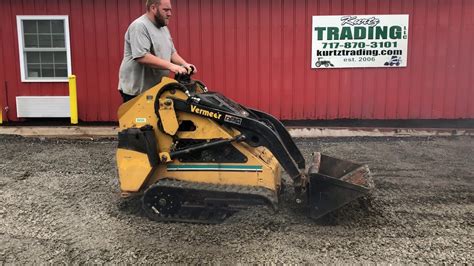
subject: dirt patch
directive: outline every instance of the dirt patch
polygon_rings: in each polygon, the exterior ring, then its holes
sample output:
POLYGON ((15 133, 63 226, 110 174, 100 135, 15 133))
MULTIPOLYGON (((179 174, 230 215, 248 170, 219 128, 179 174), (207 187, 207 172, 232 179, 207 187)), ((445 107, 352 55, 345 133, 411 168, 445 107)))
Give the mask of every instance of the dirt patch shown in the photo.
POLYGON ((117 144, 115 140, 78 141, 0 136, 0 263, 105 263, 206 263, 260 263, 264 262, 305 263, 355 263, 359 262, 446 263, 473 263, 474 160, 473 156, 474 146, 473 137, 437 138, 350 138, 300 139, 296 141, 309 162, 310 153, 314 151, 369 164, 374 176, 376 188, 372 196, 351 204, 317 222, 310 220, 291 200, 291 189, 284 195, 281 209, 277 214, 266 208, 251 208, 237 214, 221 225, 201 225, 151 222, 142 214, 139 201, 120 199, 116 175, 115 150, 117 144))

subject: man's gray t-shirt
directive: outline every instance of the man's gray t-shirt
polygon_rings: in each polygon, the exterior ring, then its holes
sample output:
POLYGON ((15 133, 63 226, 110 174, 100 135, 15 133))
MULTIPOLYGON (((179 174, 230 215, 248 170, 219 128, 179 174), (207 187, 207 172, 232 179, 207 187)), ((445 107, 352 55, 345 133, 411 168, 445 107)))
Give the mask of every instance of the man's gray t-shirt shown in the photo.
POLYGON ((171 61, 171 55, 176 52, 169 30, 166 26, 158 28, 145 14, 131 23, 125 35, 124 55, 119 72, 119 90, 128 95, 137 95, 159 83, 163 76, 169 76, 169 71, 149 67, 145 65, 138 63, 135 59, 142 57, 149 53, 167 61, 171 61))

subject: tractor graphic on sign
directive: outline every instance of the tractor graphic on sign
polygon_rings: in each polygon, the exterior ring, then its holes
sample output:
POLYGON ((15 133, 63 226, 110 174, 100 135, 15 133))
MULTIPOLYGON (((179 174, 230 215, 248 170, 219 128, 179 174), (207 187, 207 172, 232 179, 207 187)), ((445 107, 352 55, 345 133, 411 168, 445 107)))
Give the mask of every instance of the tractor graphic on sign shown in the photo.
POLYGON ((400 66, 401 62, 402 62, 402 58, 398 56, 392 56, 389 61, 385 62, 384 66, 400 66))
POLYGON ((323 65, 326 67, 334 67, 334 66, 329 60, 325 60, 321 57, 318 57, 318 60, 315 64, 315 66, 319 68, 320 67, 323 65))

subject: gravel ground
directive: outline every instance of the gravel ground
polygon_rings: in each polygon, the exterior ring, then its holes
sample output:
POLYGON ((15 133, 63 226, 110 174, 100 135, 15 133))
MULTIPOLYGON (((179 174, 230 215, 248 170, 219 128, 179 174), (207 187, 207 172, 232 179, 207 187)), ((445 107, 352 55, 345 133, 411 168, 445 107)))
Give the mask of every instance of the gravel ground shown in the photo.
POLYGON ((116 175, 115 152, 116 140, 67 140, 24 138, 0 135, 0 263, 208 263, 358 263, 474 263, 473 249, 474 239, 473 221, 474 201, 474 143, 472 137, 443 138, 348 138, 298 139, 297 143, 308 159, 312 151, 320 151, 335 156, 369 164, 374 176, 376 189, 371 197, 359 202, 352 203, 318 222, 312 221, 290 201, 291 191, 285 193, 281 211, 274 213, 266 207, 254 207, 238 213, 221 225, 202 225, 152 222, 144 216, 137 201, 120 199, 116 175))

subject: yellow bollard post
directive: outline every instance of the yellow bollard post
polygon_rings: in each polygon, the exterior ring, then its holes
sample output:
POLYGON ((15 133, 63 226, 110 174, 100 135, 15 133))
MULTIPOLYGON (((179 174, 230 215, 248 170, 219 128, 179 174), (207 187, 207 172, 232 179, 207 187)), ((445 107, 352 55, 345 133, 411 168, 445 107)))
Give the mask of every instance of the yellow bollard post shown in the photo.
POLYGON ((69 75, 69 87, 70 107, 70 112, 71 124, 78 124, 78 116, 77 97, 76 77, 75 75, 71 75, 70 77, 69 75))
POLYGON ((0 126, 3 122, 3 109, 0 104, 0 126))

